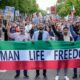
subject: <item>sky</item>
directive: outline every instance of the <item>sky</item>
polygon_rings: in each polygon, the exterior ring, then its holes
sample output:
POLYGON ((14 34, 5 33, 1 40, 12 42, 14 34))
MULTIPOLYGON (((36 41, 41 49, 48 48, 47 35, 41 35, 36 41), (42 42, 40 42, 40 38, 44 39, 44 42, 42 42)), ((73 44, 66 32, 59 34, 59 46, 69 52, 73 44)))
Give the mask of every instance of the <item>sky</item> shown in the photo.
POLYGON ((39 5, 40 9, 45 10, 49 7, 52 6, 54 6, 56 4, 57 0, 36 0, 39 5))

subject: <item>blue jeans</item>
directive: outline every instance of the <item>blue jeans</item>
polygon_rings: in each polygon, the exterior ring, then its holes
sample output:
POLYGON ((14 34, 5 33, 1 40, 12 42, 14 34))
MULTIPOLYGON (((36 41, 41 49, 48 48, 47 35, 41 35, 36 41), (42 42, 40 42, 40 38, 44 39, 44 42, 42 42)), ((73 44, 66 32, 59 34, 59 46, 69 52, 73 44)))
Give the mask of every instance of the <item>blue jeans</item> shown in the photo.
MULTIPOLYGON (((67 71, 69 70, 65 69, 64 70, 64 76, 68 75, 67 74, 67 71)), ((60 70, 61 69, 57 69, 57 74, 59 77, 60 70)))
MULTIPOLYGON (((20 75, 20 70, 16 70, 16 75, 20 75)), ((25 77, 26 74, 27 76, 27 70, 25 70, 23 72, 25 77)))

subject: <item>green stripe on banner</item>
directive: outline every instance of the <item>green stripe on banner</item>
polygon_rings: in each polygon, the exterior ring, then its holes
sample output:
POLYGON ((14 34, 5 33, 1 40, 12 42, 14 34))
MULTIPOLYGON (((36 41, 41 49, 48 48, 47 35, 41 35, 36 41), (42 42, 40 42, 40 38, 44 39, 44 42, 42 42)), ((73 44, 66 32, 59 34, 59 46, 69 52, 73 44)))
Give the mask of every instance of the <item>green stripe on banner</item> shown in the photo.
POLYGON ((22 42, 10 41, 0 41, 0 50, 47 50, 60 49, 67 49, 76 48, 80 48, 80 41, 75 42, 71 42, 57 41, 47 41, 49 42, 41 41, 37 41, 33 43, 30 41, 26 42, 22 42))

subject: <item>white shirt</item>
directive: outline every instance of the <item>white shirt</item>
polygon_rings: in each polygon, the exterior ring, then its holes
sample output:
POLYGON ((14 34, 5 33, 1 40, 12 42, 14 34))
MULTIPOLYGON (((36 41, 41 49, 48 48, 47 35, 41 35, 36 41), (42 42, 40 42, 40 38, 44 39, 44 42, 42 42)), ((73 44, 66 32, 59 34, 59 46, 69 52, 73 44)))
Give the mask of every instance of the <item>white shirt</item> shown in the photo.
POLYGON ((29 32, 32 28, 32 24, 28 24, 30 25, 26 25, 25 28, 25 32, 29 32))
POLYGON ((64 34, 64 41, 70 41, 70 36, 68 35, 65 36, 64 34))
POLYGON ((15 39, 15 41, 29 41, 30 39, 30 35, 27 33, 26 32, 23 36, 21 33, 9 33, 9 37, 13 39, 15 39))

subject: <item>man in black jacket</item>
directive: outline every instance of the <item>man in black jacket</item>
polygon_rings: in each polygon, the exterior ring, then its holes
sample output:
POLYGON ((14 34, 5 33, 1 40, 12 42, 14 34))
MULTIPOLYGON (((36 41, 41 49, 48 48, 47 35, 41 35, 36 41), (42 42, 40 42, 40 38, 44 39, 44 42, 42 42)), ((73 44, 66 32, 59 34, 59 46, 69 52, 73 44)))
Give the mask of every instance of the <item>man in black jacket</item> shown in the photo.
MULTIPOLYGON (((58 26, 57 29, 57 31, 54 25, 52 25, 52 28, 56 36, 58 41, 72 41, 72 37, 70 36, 68 27, 66 25, 63 29, 63 33, 61 30, 61 26, 58 26)), ((67 76, 67 68, 65 68, 64 71, 64 78, 65 80, 69 80, 69 78, 67 76)), ((55 80, 59 80, 59 75, 60 69, 57 69, 57 74, 55 78, 55 80)), ((58 65, 60 66, 62 64, 59 63, 58 65)), ((63 64, 64 64, 64 63, 63 62, 63 64)), ((67 66, 67 65, 66 64, 66 66, 67 66)))
POLYGON ((63 34, 62 34, 60 26, 57 26, 57 30, 54 25, 51 25, 54 32, 57 38, 57 40, 61 41, 65 40, 63 38, 63 34))

